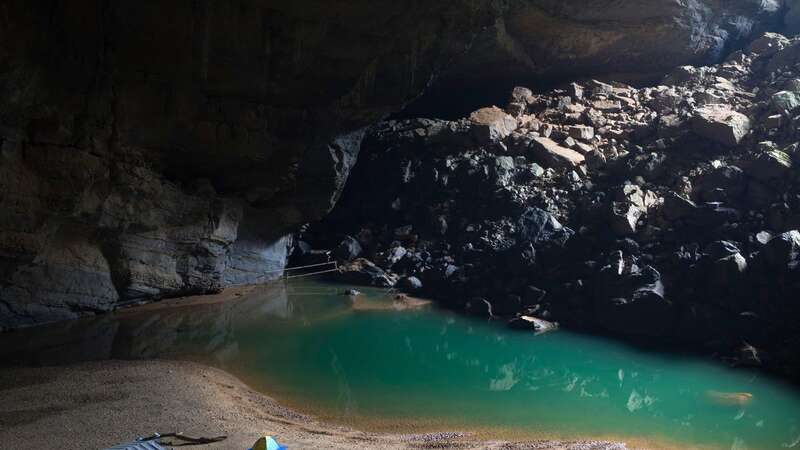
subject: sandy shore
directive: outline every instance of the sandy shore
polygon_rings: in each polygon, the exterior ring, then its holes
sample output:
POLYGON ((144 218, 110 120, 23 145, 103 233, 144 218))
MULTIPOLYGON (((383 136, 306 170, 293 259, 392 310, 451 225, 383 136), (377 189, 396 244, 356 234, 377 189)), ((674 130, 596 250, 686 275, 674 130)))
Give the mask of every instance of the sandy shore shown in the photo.
POLYGON ((418 435, 368 433, 326 424, 283 407, 271 399, 250 389, 234 377, 220 370, 188 362, 160 361, 105 361, 65 367, 43 368, 0 369, 0 448, 18 450, 51 448, 84 450, 105 447, 157 432, 181 431, 189 435, 212 436, 222 434, 229 436, 227 440, 216 444, 181 447, 196 449, 247 449, 260 435, 274 435, 290 449, 415 449, 440 448, 477 449, 568 449, 572 450, 625 449, 625 445, 596 442, 558 442, 546 441, 519 443, 477 441, 461 433, 442 433, 418 435))

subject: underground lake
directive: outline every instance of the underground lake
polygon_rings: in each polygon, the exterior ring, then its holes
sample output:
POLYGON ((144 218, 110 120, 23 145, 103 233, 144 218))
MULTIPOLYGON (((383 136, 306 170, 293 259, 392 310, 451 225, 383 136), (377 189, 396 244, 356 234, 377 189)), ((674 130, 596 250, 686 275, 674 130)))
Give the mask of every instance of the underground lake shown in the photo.
POLYGON ((232 373, 252 387, 293 408, 331 422, 374 431, 414 432, 454 430, 472 432, 478 436, 514 439, 609 439, 627 441, 632 447, 669 448, 775 449, 800 447, 800 390, 756 371, 731 369, 708 359, 643 351, 610 340, 561 330, 538 335, 430 306, 408 309, 398 308, 391 292, 375 288, 359 288, 363 293, 354 299, 341 293, 349 286, 316 281, 291 281, 241 289, 225 301, 167 301, 91 318, 0 334, 0 359, 3 365, 58 365, 105 359, 174 359, 199 361, 232 373))

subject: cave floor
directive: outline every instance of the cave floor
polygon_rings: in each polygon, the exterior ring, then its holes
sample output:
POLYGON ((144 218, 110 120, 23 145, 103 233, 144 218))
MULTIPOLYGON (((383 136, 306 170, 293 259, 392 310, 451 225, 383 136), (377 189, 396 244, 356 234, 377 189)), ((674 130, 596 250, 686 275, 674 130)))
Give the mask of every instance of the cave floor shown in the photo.
POLYGON ((105 361, 58 367, 0 369, 0 448, 18 450, 47 448, 74 449, 102 448, 158 432, 164 433, 180 431, 190 436, 228 435, 228 439, 220 443, 187 447, 199 449, 247 449, 261 435, 272 435, 289 448, 366 449, 432 448, 575 449, 628 448, 619 444, 584 442, 535 442, 519 443, 477 441, 459 433, 408 435, 367 433, 324 423, 281 406, 273 400, 250 389, 234 377, 222 371, 195 363, 154 360, 150 361, 105 361))

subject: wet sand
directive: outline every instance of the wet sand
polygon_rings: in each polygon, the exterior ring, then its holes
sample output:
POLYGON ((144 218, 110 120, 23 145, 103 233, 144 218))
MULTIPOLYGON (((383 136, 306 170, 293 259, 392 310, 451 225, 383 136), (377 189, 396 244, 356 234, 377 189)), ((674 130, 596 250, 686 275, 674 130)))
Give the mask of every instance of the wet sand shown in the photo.
POLYGON ((252 390, 234 377, 220 370, 190 362, 164 361, 105 361, 61 367, 0 369, 0 448, 18 450, 52 448, 81 450, 106 447, 158 432, 165 433, 179 431, 191 436, 227 435, 228 439, 220 443, 182 447, 196 449, 248 449, 260 435, 273 435, 290 449, 415 449, 438 448, 476 449, 519 449, 620 450, 629 448, 622 444, 595 442, 567 442, 539 441, 514 443, 503 441, 480 441, 464 433, 399 434, 369 433, 324 423, 284 407, 268 397, 252 390))

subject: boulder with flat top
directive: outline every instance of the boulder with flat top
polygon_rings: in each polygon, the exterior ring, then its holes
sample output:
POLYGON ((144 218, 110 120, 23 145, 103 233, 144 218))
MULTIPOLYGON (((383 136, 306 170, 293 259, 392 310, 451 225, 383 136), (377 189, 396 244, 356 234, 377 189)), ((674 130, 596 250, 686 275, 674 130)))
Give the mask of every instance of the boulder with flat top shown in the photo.
POLYGON ((479 109, 473 112, 469 117, 469 121, 472 126, 472 131, 477 140, 482 144, 486 144, 504 139, 508 136, 517 128, 518 124, 516 119, 499 108, 493 106, 479 109))
POLYGON ((750 119, 745 115, 734 110, 729 105, 715 104, 710 104, 698 109, 695 114, 692 120, 692 126, 695 133, 702 137, 726 146, 737 146, 748 133, 751 127, 750 119))
POLYGON ((562 146, 551 139, 544 137, 533 137, 530 147, 531 152, 536 160, 547 167, 562 168, 566 168, 571 169, 579 166, 585 162, 585 158, 581 153, 562 146))

